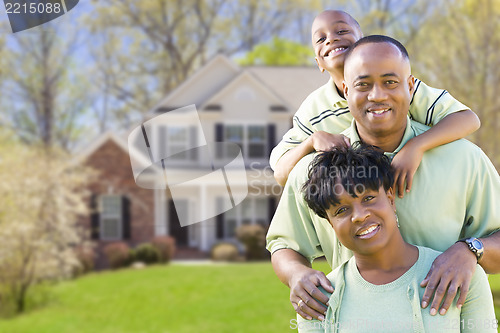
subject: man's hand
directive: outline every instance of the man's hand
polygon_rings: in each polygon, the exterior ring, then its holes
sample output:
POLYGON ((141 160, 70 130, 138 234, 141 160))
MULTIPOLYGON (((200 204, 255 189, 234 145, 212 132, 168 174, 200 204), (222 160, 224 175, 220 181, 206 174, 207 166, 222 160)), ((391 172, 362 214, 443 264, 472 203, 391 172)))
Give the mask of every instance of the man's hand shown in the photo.
POLYGON ((413 144, 410 139, 394 157, 391 163, 395 170, 395 180, 393 188, 400 198, 403 198, 405 190, 409 192, 411 188, 414 175, 421 162, 424 152, 417 144, 413 144), (406 182, 406 189, 405 186, 405 180, 406 182))
POLYGON ((472 277, 476 268, 477 260, 476 256, 469 250, 467 245, 463 242, 457 242, 435 259, 425 279, 421 282, 421 286, 426 288, 422 300, 422 309, 427 307, 433 294, 434 296, 431 306, 430 314, 435 315, 444 297, 444 302, 438 312, 443 316, 449 308, 459 289, 460 289, 460 296, 457 302, 457 307, 461 308, 466 299, 472 277))
POLYGON ((349 138, 341 134, 333 134, 323 131, 318 131, 313 133, 310 137, 311 142, 313 147, 315 151, 330 151, 333 147, 337 146, 341 146, 350 147, 350 143, 349 138))
POLYGON ((290 279, 290 300, 296 312, 304 318, 310 320, 314 318, 322 321, 326 312, 329 298, 322 293, 317 287, 320 285, 328 292, 333 293, 333 288, 330 282, 326 277, 324 273, 304 266, 303 269, 298 270, 290 279))

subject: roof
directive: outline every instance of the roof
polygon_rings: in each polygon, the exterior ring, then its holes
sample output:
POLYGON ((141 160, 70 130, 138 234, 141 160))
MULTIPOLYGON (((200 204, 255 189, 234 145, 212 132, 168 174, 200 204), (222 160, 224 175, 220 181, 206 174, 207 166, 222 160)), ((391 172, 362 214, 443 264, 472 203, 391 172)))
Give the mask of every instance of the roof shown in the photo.
POLYGON ((295 66, 254 66, 250 67, 243 67, 260 81, 271 89, 277 95, 282 99, 290 104, 294 108, 293 113, 297 110, 303 101, 310 93, 324 84, 329 80, 330 76, 325 73, 321 73, 317 67, 295 66))
POLYGON ((317 67, 313 66, 252 66, 240 67, 223 55, 217 55, 166 96, 151 111, 152 115, 159 107, 176 108, 191 104, 195 104, 199 107, 207 102, 220 92, 238 80, 234 80, 243 73, 249 73, 272 94, 288 104, 293 109, 289 111, 294 113, 309 94, 327 82, 330 78, 327 73, 321 73, 317 67))

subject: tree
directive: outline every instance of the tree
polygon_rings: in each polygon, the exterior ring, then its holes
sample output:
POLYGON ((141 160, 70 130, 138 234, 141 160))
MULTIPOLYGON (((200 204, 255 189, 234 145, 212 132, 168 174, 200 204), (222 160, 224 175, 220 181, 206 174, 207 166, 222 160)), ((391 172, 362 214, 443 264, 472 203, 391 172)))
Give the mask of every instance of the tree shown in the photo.
POLYGON ((271 42, 258 45, 244 57, 238 61, 240 65, 262 65, 269 66, 276 65, 280 66, 287 65, 291 66, 308 65, 312 65, 314 62, 314 53, 311 47, 299 43, 284 39, 274 37, 271 42))
POLYGON ((244 0, 231 1, 223 0, 189 0, 181 2, 170 0, 146 0, 142 1, 122 0, 103 0, 93 2, 94 9, 87 19, 87 24, 97 38, 92 47, 99 77, 104 78, 99 81, 101 91, 110 94, 103 100, 100 116, 107 119, 114 118, 125 124, 139 120, 167 94, 207 61, 218 53, 223 53, 229 56, 249 51, 256 45, 280 34, 298 36, 297 29, 306 20, 300 19, 318 9, 317 0, 272 1, 244 0))
POLYGON ((4 315, 9 312, 9 307, 18 313, 24 311, 26 298, 32 286, 45 281, 52 281, 70 277, 75 268, 79 266, 75 249, 79 245, 85 246, 85 235, 77 223, 78 216, 87 212, 85 201, 86 195, 85 185, 92 174, 87 168, 72 164, 68 155, 60 150, 29 147, 2 136, 0 140, 0 195, 2 199, 0 203, 0 298, 2 302, 2 311, 4 315))
POLYGON ((468 0, 459 1, 445 1, 443 9, 435 14, 430 22, 422 28, 418 35, 418 42, 414 45, 420 45, 411 50, 418 58, 413 63, 421 77, 433 85, 445 88, 456 98, 468 106, 479 115, 482 122, 481 128, 474 134, 473 139, 487 153, 498 169, 500 168, 500 149, 497 143, 500 138, 500 117, 497 110, 500 103, 500 96, 496 88, 500 85, 500 58, 497 53, 500 46, 500 5, 499 1, 487 0, 480 2, 468 0))
POLYGON ((26 32, 11 35, 8 42, 9 51, 5 56, 3 72, 6 80, 5 88, 10 98, 2 100, 7 123, 22 140, 27 143, 40 143, 46 146, 58 145, 66 149, 70 148, 80 133, 78 124, 84 113, 88 99, 86 86, 87 82, 81 72, 76 71, 73 54, 77 50, 78 37, 61 28, 59 29, 49 23, 26 32))

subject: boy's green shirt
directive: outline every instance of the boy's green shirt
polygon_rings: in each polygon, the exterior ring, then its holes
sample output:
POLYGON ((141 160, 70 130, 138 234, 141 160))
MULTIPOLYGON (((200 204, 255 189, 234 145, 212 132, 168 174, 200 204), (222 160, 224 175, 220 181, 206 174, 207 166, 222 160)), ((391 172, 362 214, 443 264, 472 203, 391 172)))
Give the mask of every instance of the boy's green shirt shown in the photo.
MULTIPOLYGON (((347 101, 338 94, 334 81, 331 78, 327 83, 313 92, 306 98, 293 118, 293 127, 285 134, 280 142, 273 150, 270 157, 270 166, 274 170, 277 162, 282 155, 308 138, 313 132, 320 131, 324 131, 336 134, 340 133, 349 127, 353 119, 351 114, 348 109, 347 101)), ((469 109, 469 108, 452 97, 447 91, 430 87, 416 78, 415 85, 415 90, 410 104, 409 113, 410 118, 424 125, 433 126, 446 116, 452 113, 469 109)))

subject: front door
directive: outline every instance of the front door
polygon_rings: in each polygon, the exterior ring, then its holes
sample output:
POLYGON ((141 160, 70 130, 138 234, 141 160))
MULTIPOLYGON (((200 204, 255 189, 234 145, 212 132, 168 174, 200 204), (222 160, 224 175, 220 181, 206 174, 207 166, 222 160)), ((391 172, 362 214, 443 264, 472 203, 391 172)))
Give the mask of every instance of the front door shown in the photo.
MULTIPOLYGON (((188 246, 188 226, 181 227, 176 209, 173 200, 169 199, 168 202, 168 212, 170 231, 170 235, 175 238, 177 246, 188 246)), ((179 209, 187 208, 188 200, 176 200, 177 206, 179 209)))

